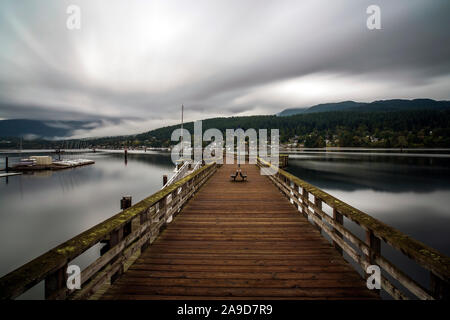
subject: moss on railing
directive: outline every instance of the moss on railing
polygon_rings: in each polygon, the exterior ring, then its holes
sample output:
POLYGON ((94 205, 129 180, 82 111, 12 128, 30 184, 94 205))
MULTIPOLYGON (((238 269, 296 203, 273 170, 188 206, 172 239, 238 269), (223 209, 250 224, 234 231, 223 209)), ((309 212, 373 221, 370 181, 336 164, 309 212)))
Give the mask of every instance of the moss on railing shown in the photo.
MULTIPOLYGON (((382 239, 393 247, 418 263, 423 267, 431 271, 443 280, 448 283, 450 278, 450 258, 437 250, 428 246, 423 243, 412 238, 398 230, 380 221, 342 201, 336 198, 322 190, 279 168, 277 173, 286 178, 329 205, 350 220, 356 223, 366 230, 370 230, 378 237, 382 239)), ((266 165, 271 165, 267 162, 259 158, 257 160, 266 165)))
POLYGON ((210 168, 216 164, 212 163, 201 168, 180 180, 165 188, 153 194, 127 209, 102 222, 47 252, 15 270, 0 279, 0 299, 7 299, 14 298, 32 287, 44 279, 50 274, 56 271, 93 246, 146 210, 186 183, 210 168))

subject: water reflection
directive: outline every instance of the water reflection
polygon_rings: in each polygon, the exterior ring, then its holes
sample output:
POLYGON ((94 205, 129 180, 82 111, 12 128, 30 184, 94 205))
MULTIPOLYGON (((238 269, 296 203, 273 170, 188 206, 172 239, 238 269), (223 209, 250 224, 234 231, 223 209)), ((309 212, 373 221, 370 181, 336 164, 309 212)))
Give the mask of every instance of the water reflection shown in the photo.
MULTIPOLYGON (((126 162, 123 154, 99 152, 76 156, 96 160, 95 165, 60 171, 39 173, 10 177, 8 185, 5 180, 0 180, 0 240, 2 244, 0 248, 0 277, 48 250, 111 216, 119 211, 119 199, 125 195, 132 195, 134 203, 155 192, 162 186, 162 177, 165 173, 170 177, 173 167, 169 153, 148 152, 144 154, 128 154, 126 162)), ((316 153, 299 154, 290 159, 287 171, 323 189, 327 192, 424 243, 450 255, 450 178, 450 159, 447 153, 441 156, 422 154, 418 156, 410 155, 336 153, 316 153)), ((384 245, 383 253, 388 259, 405 268, 412 277, 427 286, 428 275, 384 245)), ((99 248, 94 248, 88 252, 89 258, 78 262, 81 267, 98 255, 99 248)), ((359 228, 346 222, 346 226, 363 240, 364 235, 359 228)), ((12 164, 27 155, 10 154, 12 164)), ((0 157, 0 167, 4 167, 4 153, 0 157)))
MULTIPOLYGON (((97 162, 93 165, 58 171, 50 171, 11 177, 6 185, 5 180, 0 180, 0 243, 0 255, 1 259, 0 276, 20 266, 48 250, 110 217, 120 211, 120 198, 125 195, 133 195, 133 204, 157 191, 162 185, 162 174, 172 175, 173 165, 168 153, 129 154, 127 167, 122 154, 89 153, 76 156, 82 158, 88 158, 97 162)), ((27 155, 10 154, 10 163, 16 162, 27 155)))
POLYGON ((333 153, 306 155, 290 159, 288 171, 322 188, 330 188, 351 191, 363 189, 370 189, 395 193, 411 191, 420 193, 433 191, 450 189, 450 158, 407 157, 401 156, 374 156, 366 155, 362 156, 339 154, 333 153))
MULTIPOLYGON (((450 256, 450 210, 450 159, 448 154, 440 156, 433 155, 429 157, 425 155, 416 156, 368 154, 361 155, 334 153, 315 153, 298 155, 294 158, 289 160, 289 166, 286 170, 306 181, 321 188, 332 195, 365 212, 385 223, 438 250, 445 254, 450 256)), ((383 255, 406 272, 410 276, 424 286, 429 287, 429 273, 410 260, 383 243, 382 248, 383 255)), ((345 219, 345 226, 360 239, 365 240, 365 234, 359 226, 345 219)), ((348 256, 347 260, 357 267, 348 256)), ((387 294, 383 293, 383 298, 387 298, 387 294)))
POLYGON ((366 212, 380 220, 449 255, 450 251, 450 238, 447 234, 450 230, 450 159, 446 153, 443 157, 416 157, 397 155, 392 156, 343 154, 335 153, 316 153, 289 160, 288 171, 308 182, 319 187, 338 198, 366 212))

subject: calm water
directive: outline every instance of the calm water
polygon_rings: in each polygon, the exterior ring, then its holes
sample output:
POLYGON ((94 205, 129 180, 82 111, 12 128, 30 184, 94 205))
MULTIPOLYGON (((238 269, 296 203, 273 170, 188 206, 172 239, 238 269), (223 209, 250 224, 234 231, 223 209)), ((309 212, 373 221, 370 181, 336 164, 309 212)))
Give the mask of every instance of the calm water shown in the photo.
MULTIPOLYGON (((338 198, 412 237, 450 256, 450 154, 422 153, 393 154, 384 152, 380 153, 335 152, 331 153, 309 152, 291 155, 287 171, 320 188, 338 198)), ((428 287, 429 281, 429 274, 410 260, 382 243, 382 254, 400 267, 415 280, 428 287)), ((361 239, 365 240, 365 235, 361 228, 345 219, 344 224, 361 239)))
POLYGON ((288 171, 308 182, 380 220, 449 255, 450 255, 450 154, 446 155, 422 154, 418 156, 378 154, 364 155, 352 153, 310 153, 294 155, 289 161, 288 171))
MULTIPOLYGON (((58 171, 39 172, 35 174, 9 177, 7 184, 5 178, 0 178, 0 277, 54 247, 119 212, 121 196, 132 195, 134 204, 162 188, 162 177, 165 173, 171 177, 173 168, 169 153, 148 152, 145 154, 129 154, 127 163, 124 162, 123 155, 103 153, 78 154, 66 158, 87 158, 96 161, 94 165, 58 171)), ((22 153, 20 157, 9 153, 10 163, 30 155, 22 153)), ((4 167, 4 154, 0 154, 0 168, 4 167)))
MULTIPOLYGON (((129 154, 126 165, 122 154, 92 153, 71 157, 92 159, 97 162, 91 166, 47 173, 10 177, 7 184, 5 178, 0 178, 0 277, 48 250, 118 212, 120 198, 125 195, 133 195, 133 204, 161 188, 163 174, 171 175, 173 167, 169 153, 148 152, 144 154, 129 154)), ((338 152, 327 153, 319 152, 305 152, 291 155, 288 171, 411 236, 449 255, 450 249, 450 155, 442 153, 407 154, 338 152)), ((428 275, 384 245, 383 254, 406 269, 410 275, 427 286, 428 275)), ((344 222, 362 239, 365 235, 350 223, 344 222)), ((89 254, 81 266, 98 255, 98 248, 89 254)), ((0 169, 4 166, 4 154, 0 154, 0 169)))

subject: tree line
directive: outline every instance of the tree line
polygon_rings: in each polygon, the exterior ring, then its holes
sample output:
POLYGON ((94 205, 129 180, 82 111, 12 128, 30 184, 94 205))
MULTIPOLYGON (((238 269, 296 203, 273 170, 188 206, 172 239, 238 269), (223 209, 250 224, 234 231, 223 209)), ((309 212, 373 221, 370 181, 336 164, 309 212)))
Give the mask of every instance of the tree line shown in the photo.
MULTIPOLYGON (((434 109, 391 111, 334 111, 296 115, 284 117, 272 116, 255 116, 220 118, 207 119, 202 121, 203 131, 213 127, 222 131, 224 135, 226 129, 279 129, 281 143, 288 143, 299 146, 312 147, 336 146, 343 147, 380 147, 387 148, 391 147, 410 148, 426 147, 430 148, 441 147, 450 147, 450 109, 445 108, 441 109, 434 109)), ((88 139, 88 146, 99 147, 103 146, 112 148, 145 146, 150 147, 167 147, 174 144, 170 139, 172 132, 180 125, 174 125, 152 130, 138 135, 110 137, 88 139)), ((61 145, 62 141, 24 141, 24 147, 57 147, 61 145)), ((193 122, 183 124, 193 135, 193 122)), ((5 147, 0 141, 0 148, 5 147)))

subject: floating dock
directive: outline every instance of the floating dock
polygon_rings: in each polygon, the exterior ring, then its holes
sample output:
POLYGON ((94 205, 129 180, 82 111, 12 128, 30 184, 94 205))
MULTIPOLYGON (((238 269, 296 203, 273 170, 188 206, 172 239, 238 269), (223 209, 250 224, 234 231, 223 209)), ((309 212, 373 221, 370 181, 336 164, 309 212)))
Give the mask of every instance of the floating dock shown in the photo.
POLYGON ((15 165, 10 169, 23 172, 26 171, 30 171, 53 170, 59 170, 77 167, 94 164, 96 161, 85 159, 77 159, 75 160, 67 160, 55 161, 50 164, 41 165, 37 164, 31 165, 15 165))
POLYGON ((20 175, 23 173, 17 172, 12 172, 10 173, 0 173, 0 178, 5 177, 20 175))

